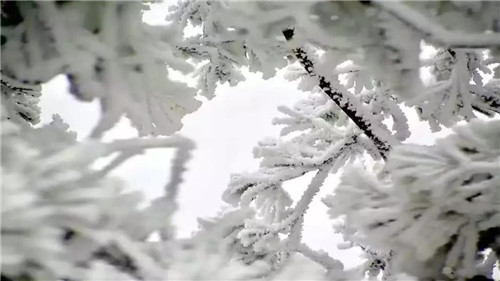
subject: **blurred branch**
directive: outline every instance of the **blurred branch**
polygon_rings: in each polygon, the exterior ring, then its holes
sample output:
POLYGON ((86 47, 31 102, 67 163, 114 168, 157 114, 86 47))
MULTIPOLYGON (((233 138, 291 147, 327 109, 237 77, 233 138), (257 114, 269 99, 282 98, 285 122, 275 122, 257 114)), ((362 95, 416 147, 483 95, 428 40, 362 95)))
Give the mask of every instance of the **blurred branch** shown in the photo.
POLYGON ((487 33, 465 33, 446 30, 440 24, 435 22, 431 19, 404 4, 392 1, 374 0, 370 2, 387 12, 414 29, 423 35, 428 40, 442 46, 450 48, 484 48, 496 46, 500 46, 500 35, 497 33, 485 34, 487 33))

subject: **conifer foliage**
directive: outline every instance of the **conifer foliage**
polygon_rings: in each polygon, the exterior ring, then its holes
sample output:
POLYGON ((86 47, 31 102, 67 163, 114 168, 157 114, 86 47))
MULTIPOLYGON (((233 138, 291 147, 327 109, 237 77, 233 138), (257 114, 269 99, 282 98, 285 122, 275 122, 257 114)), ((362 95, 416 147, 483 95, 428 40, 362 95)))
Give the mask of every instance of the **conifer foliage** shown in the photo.
POLYGON ((253 280, 317 279, 322 280, 361 280, 365 278, 396 280, 491 280, 500 258, 500 18, 500 2, 489 1, 391 2, 379 1, 234 1, 188 0, 171 5, 166 25, 152 26, 142 22, 142 13, 149 6, 138 2, 92 1, 1 1, 1 43, 2 203, 1 208, 2 280, 192 280, 196 279, 253 280), (213 218, 200 218, 200 229, 189 238, 178 239, 172 221, 185 168, 195 143, 175 133, 182 127, 181 118, 201 106, 200 97, 213 98, 219 84, 235 85, 244 80, 241 68, 260 73, 265 80, 285 67, 287 80, 297 82, 300 90, 309 92, 309 96, 292 107, 281 106, 273 124, 282 126, 280 138, 265 138, 254 148, 254 155, 262 161, 257 171, 233 175, 221 199, 235 207, 213 218), (98 99, 102 115, 89 138, 80 141, 57 114, 50 124, 34 127, 40 120, 41 84, 63 74, 71 85, 67 92, 83 102, 98 99), (365 262, 357 268, 345 268, 341 257, 312 249, 301 239, 306 212, 329 176, 340 175, 340 184, 321 202, 326 205, 335 230, 343 235, 344 245, 362 248, 365 262), (108 173, 138 153, 155 148, 176 149, 164 195, 141 207, 141 193, 127 191, 121 181, 108 173), (406 143, 412 131, 406 114, 412 110, 435 131, 453 126, 453 133, 430 146, 406 143), (139 138, 104 142, 100 137, 125 115, 137 130, 139 138), (294 202, 285 183, 308 174, 313 176, 300 199, 294 202), (171 77, 176 72, 193 75, 197 81, 195 89, 171 77), (183 31, 191 24, 200 32, 188 37, 183 31), (422 56, 424 47, 437 50, 428 58, 422 56), (106 165, 95 165, 106 157, 106 165))

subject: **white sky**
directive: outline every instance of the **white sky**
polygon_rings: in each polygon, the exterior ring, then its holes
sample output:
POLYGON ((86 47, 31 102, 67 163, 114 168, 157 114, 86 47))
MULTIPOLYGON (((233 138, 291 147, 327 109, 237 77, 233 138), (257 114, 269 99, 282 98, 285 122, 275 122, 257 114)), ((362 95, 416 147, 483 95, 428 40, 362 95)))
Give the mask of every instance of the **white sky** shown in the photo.
MULTIPOLYGON (((197 146, 184 177, 186 181, 181 185, 179 202, 180 210, 176 217, 179 236, 187 236, 197 228, 196 217, 215 216, 224 204, 221 198, 222 192, 226 189, 230 174, 247 171, 255 171, 258 167, 258 160, 252 158, 252 149, 258 141, 268 136, 278 137, 280 127, 271 125, 271 119, 279 115, 276 109, 277 105, 290 105, 308 95, 297 90, 295 84, 278 77, 265 81, 255 74, 247 74, 247 80, 232 88, 225 85, 218 88, 214 99, 204 103, 198 111, 185 117, 183 121, 184 126, 180 133, 194 140, 197 146)), ((41 103, 42 111, 42 123, 50 122, 52 114, 58 113, 82 139, 89 135, 100 114, 97 102, 87 103, 76 101, 67 91, 68 84, 64 77, 59 76, 43 86, 41 103)), ((114 174, 123 178, 131 188, 143 190, 149 199, 160 195, 169 178, 170 162, 173 150, 152 150, 147 153, 132 159, 117 169, 114 174)), ((332 191, 338 179, 337 175, 330 177, 313 203, 305 219, 304 241, 315 249, 323 249, 351 265, 357 262, 357 251, 338 251, 335 246, 340 240, 340 236, 334 234, 324 206, 319 199, 332 191)), ((408 116, 413 134, 407 142, 413 143, 432 144, 436 135, 431 135, 427 124, 417 121, 416 115, 412 113, 408 116)), ((105 135, 106 140, 136 136, 135 132, 128 124, 127 119, 105 135)), ((287 185, 293 198, 299 198, 311 177, 308 175, 287 185)), ((145 16, 148 22, 161 23, 165 13, 165 8, 155 10, 145 16)), ((442 132, 438 135, 444 135, 448 132, 442 132)))

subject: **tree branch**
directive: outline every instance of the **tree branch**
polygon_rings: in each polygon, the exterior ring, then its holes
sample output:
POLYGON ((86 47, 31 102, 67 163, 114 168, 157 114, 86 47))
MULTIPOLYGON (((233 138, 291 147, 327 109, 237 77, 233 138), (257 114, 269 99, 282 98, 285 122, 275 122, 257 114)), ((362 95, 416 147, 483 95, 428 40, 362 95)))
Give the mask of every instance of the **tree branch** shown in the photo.
POLYGON ((319 264, 324 267, 327 271, 338 270, 342 270, 343 268, 343 263, 336 259, 334 259, 325 252, 322 252, 316 251, 312 249, 307 245, 303 243, 302 243, 297 246, 297 251, 306 257, 319 264))
MULTIPOLYGON (((312 61, 308 58, 306 53, 302 48, 298 47, 293 49, 293 52, 310 77, 314 77, 317 78, 319 86, 326 95, 332 99, 335 103, 365 134, 374 143, 383 159, 385 160, 391 148, 389 141, 381 138, 373 131, 372 123, 355 109, 351 108, 350 105, 353 101, 352 97, 339 91, 335 91, 331 83, 324 77, 315 73, 312 61)), ((293 38, 294 33, 294 29, 287 29, 282 32, 288 42, 293 38)))
POLYGON ((460 32, 445 30, 440 24, 435 22, 429 18, 404 4, 393 1, 389 2, 381 0, 373 0, 372 2, 380 8, 414 29, 423 35, 429 41, 448 48, 486 48, 496 46, 500 46, 500 35, 497 33, 483 33, 467 34, 460 32))

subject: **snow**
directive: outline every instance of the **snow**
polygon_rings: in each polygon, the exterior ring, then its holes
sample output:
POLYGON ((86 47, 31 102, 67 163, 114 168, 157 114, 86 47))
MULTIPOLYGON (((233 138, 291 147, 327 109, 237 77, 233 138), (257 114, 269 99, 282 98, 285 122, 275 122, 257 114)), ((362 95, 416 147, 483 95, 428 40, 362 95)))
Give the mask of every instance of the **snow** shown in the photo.
POLYGON ((498 3, 457 4, 364 2, 249 2, 187 1, 171 7, 168 19, 148 26, 142 22, 141 3, 56 2, 30 3, 5 2, 2 11, 2 94, 2 176, 5 180, 1 244, 6 253, 1 265, 9 277, 25 273, 36 279, 73 279, 78 277, 134 279, 196 279, 211 276, 239 279, 262 278, 272 279, 295 275, 291 267, 304 268, 303 273, 329 279, 396 278, 444 279, 475 278, 477 274, 491 274, 492 258, 481 259, 478 253, 496 250, 493 238, 499 230, 498 184, 500 129, 498 121, 499 89, 496 52, 491 51, 500 44, 494 30, 498 22, 498 3), (329 245, 328 219, 316 217, 319 205, 328 210, 347 245, 362 248, 362 263, 350 268, 329 245), (37 87, 55 77, 66 86, 77 101, 94 101, 85 112, 59 106, 50 112, 57 94, 70 95, 57 87, 37 87), (422 137, 415 115, 436 130, 454 126, 454 131, 436 142, 422 137), (286 103, 272 123, 281 126, 281 137, 257 142, 264 134, 278 134, 269 128, 269 113, 280 102, 286 103), (177 134, 178 130, 195 139, 206 161, 197 161, 194 142, 177 134), (275 77, 288 64, 290 85, 275 77), (253 153, 261 163, 234 160, 250 156, 250 146, 257 143, 253 153), (201 120, 187 116, 199 108, 202 99, 205 103, 201 120), (308 95, 291 107, 297 96, 296 86, 308 95), (199 229, 190 235, 196 217, 216 216, 199 220, 199 229), (221 208, 218 200, 224 187, 223 200, 234 205, 221 208), (420 50, 432 48, 437 50, 425 58, 420 50), (270 83, 269 91, 262 91, 263 77, 270 83), (124 175, 135 188, 114 177, 124 175), (325 205, 315 202, 326 194, 325 205), (43 110, 40 115, 38 99, 41 95, 43 110), (146 203, 141 191, 148 190, 146 203), (423 38, 433 46, 422 45, 423 38), (307 266, 311 262, 324 268, 307 266), (197 177, 190 169, 201 171, 197 177))

